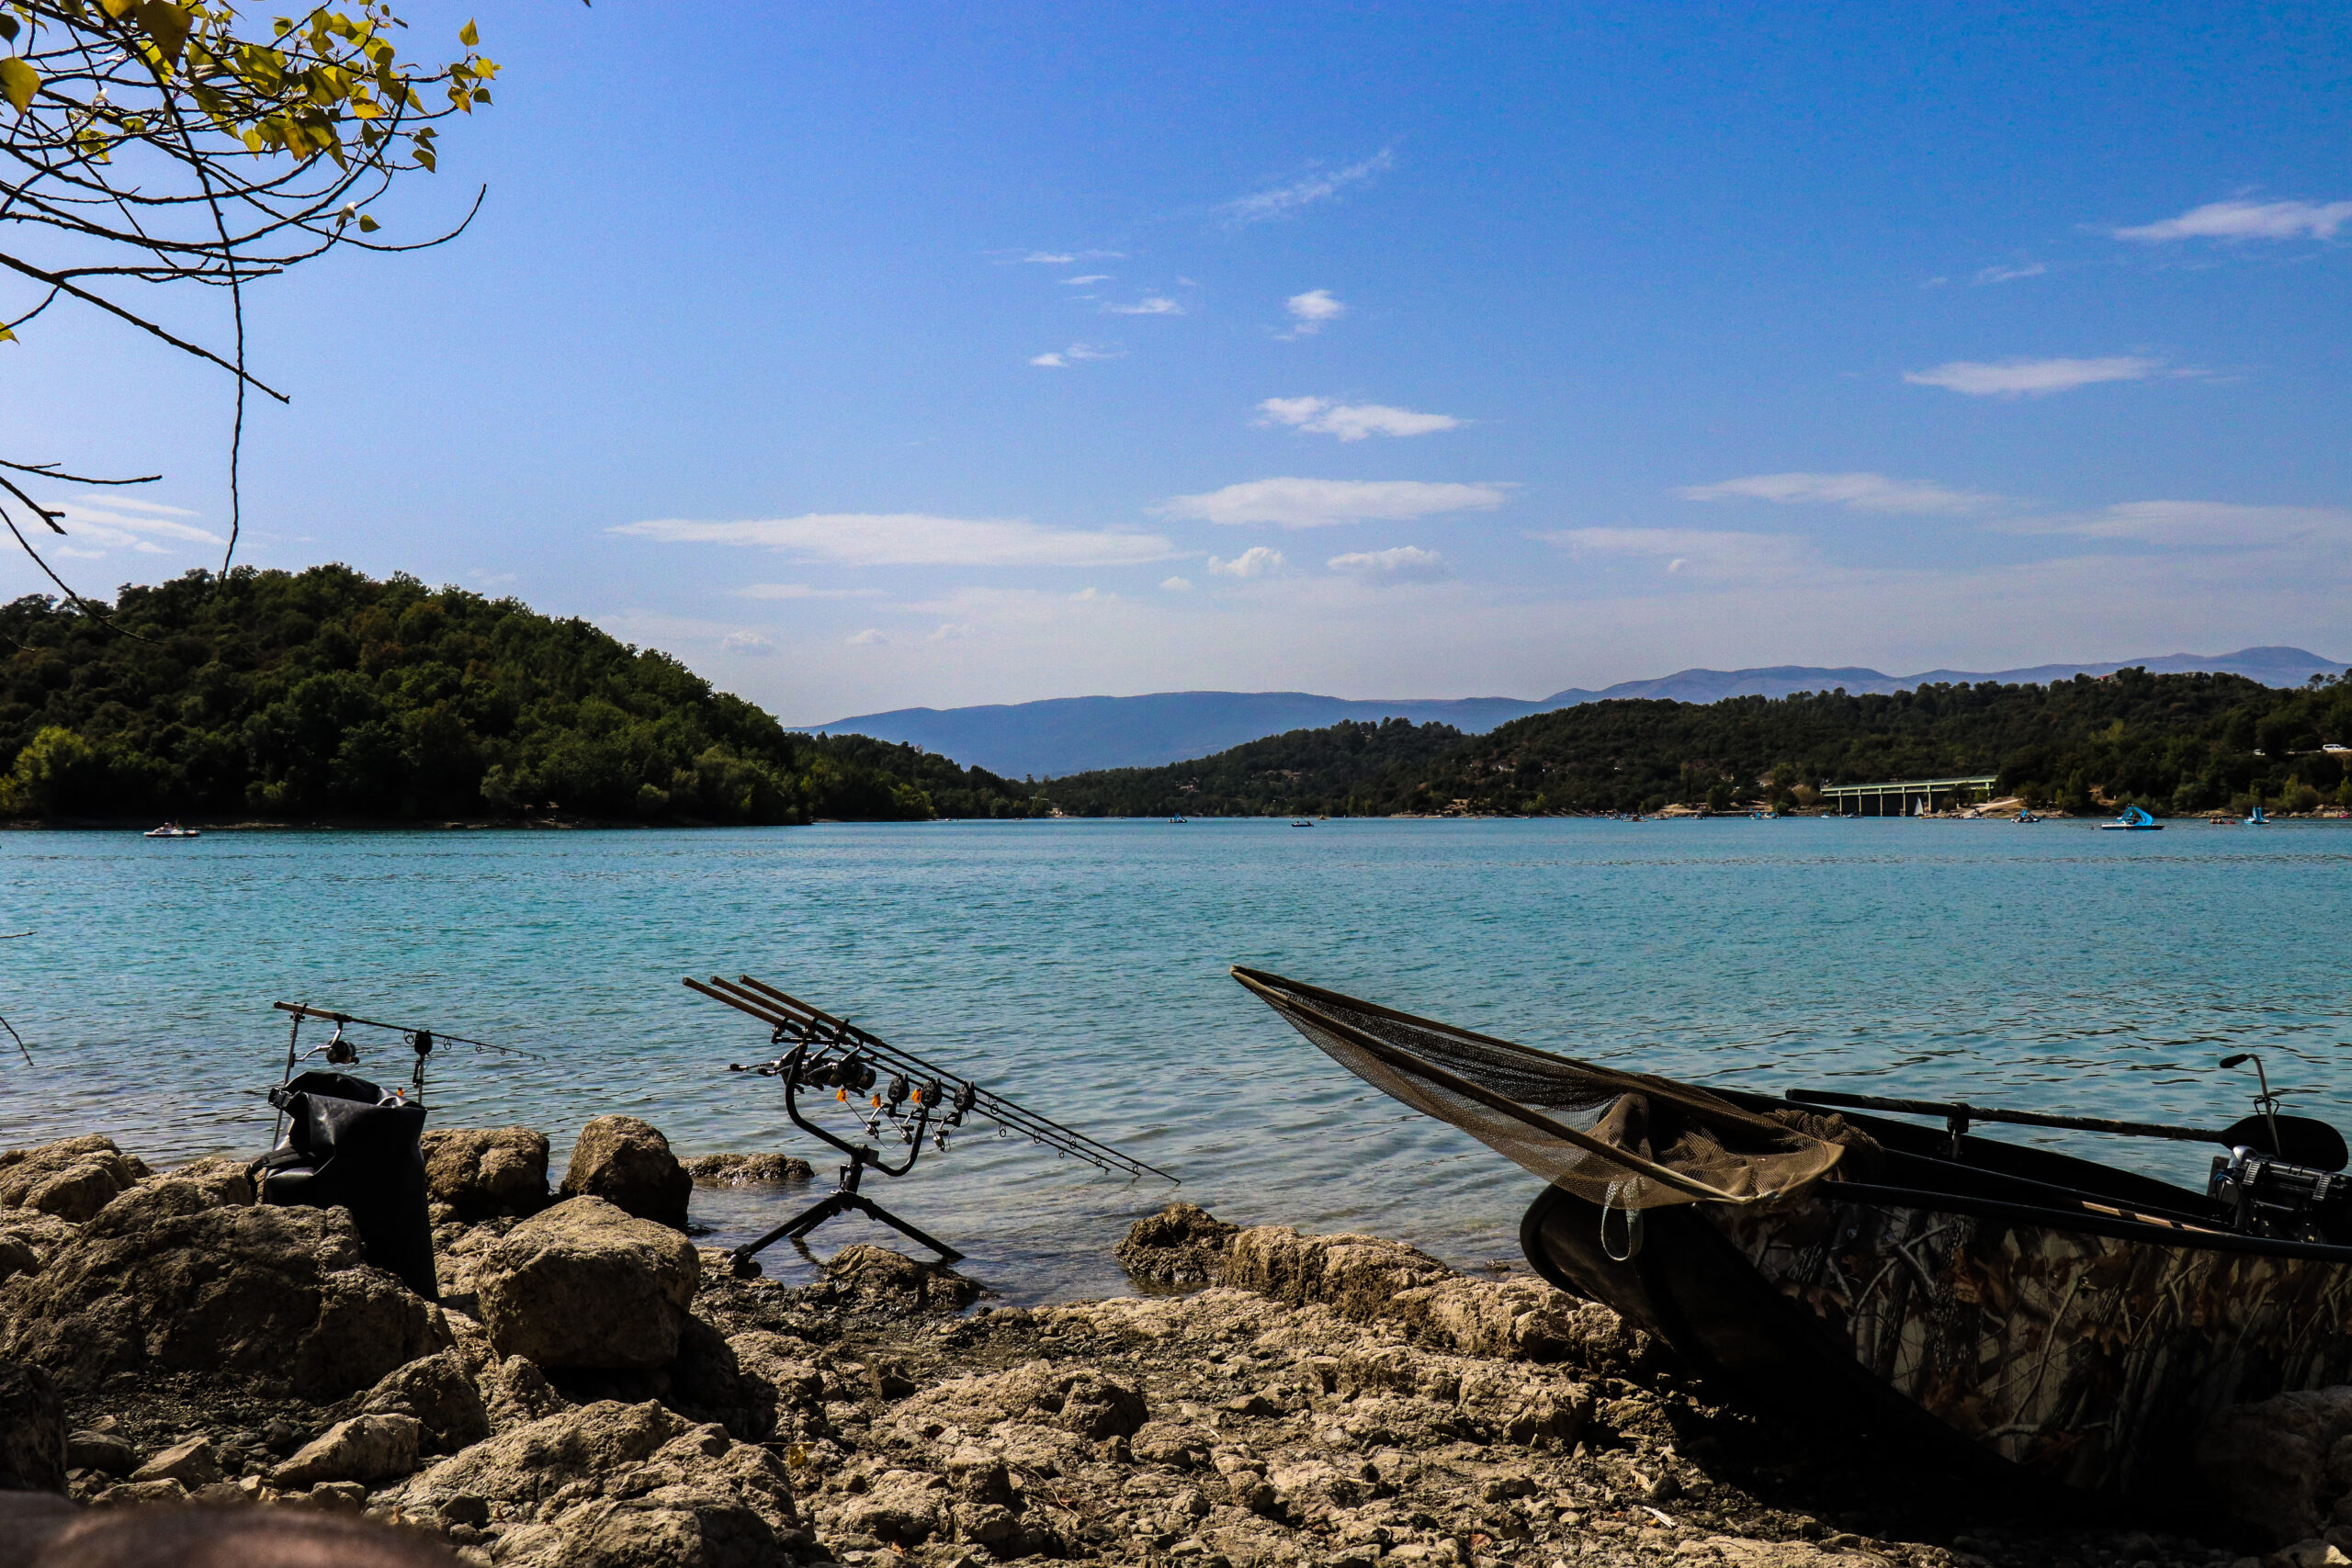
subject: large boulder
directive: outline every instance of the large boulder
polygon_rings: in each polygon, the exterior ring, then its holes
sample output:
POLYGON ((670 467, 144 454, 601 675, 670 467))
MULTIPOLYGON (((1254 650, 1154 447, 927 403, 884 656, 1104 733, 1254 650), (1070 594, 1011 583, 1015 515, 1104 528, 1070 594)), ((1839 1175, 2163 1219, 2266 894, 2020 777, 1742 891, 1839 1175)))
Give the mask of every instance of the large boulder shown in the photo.
POLYGON ((787 1562, 793 1547, 806 1544, 783 1462, 757 1445, 735 1442, 717 1425, 695 1425, 658 1404, 606 1401, 564 1412, 507 1431, 413 1477, 385 1499, 404 1514, 423 1518, 478 1513, 498 1526, 500 1568, 553 1568, 588 1562, 684 1568, 734 1568, 787 1562))
POLYGON ((16 1273, 36 1271, 56 1252, 72 1244, 79 1235, 81 1227, 71 1222, 36 1211, 21 1209, 0 1209, 0 1281, 16 1273))
POLYGON ((480 1258, 473 1273, 482 1321, 500 1357, 521 1355, 541 1367, 651 1370, 675 1359, 700 1269, 696 1251, 681 1235, 595 1197, 569 1199, 518 1224, 480 1258))
POLYGON ((687 1159, 681 1164, 696 1185, 737 1187, 795 1184, 813 1179, 814 1170, 808 1161, 798 1156, 777 1154, 721 1153, 687 1159))
POLYGON ((361 1403, 363 1413, 405 1416, 419 1422, 424 1447, 433 1451, 454 1452, 487 1438, 491 1429, 486 1405, 462 1350, 454 1348, 399 1367, 380 1380, 361 1403))
POLYGON ((431 1200, 450 1205, 459 1219, 469 1221, 505 1215, 528 1216, 548 1206, 547 1176, 550 1145, 544 1134, 520 1126, 493 1129, 447 1129, 424 1132, 421 1138, 431 1200))
POLYGON ((111 1139, 96 1134, 0 1154, 0 1209, 25 1208, 75 1222, 89 1220, 114 1197, 148 1176, 148 1168, 135 1157, 124 1155, 111 1139))
POLYGON ((824 1265, 823 1281, 860 1309, 894 1315, 926 1311, 959 1311, 983 1295, 983 1287, 943 1263, 917 1259, 885 1247, 861 1243, 844 1247, 824 1265))
POLYGON ((1180 1201, 1135 1223, 1117 1248, 1117 1259, 1127 1275, 1142 1282, 1170 1285, 1216 1283, 1223 1280, 1228 1248, 1239 1227, 1218 1220, 1196 1204, 1180 1201))
POLYGON ((36 1366, 0 1361, 0 1491, 62 1492, 65 1488, 68 1446, 66 1421, 54 1380, 36 1366))
POLYGON ((583 1126, 575 1143, 560 1191, 565 1199, 587 1196, 604 1200, 636 1216, 684 1231, 693 1180, 675 1157, 663 1134, 638 1118, 615 1115, 595 1118, 583 1126))
POLYGON ((335 1424, 271 1472, 271 1483, 287 1490, 306 1489, 323 1482, 377 1483, 411 1474, 417 1469, 424 1433, 417 1418, 404 1414, 367 1414, 335 1424))
POLYGON ((301 1208, 197 1206, 206 1196, 201 1183, 165 1180, 118 1197, 36 1273, 17 1275, 0 1287, 0 1356, 41 1365, 69 1390, 87 1390, 118 1372, 192 1371, 238 1377, 263 1390, 327 1402, 366 1388, 396 1367, 447 1346, 449 1334, 438 1313, 390 1274, 366 1265, 364 1246, 346 1211, 301 1208))
POLYGON ((2284 1546, 2316 1537, 2332 1523, 2352 1525, 2352 1388, 2335 1387, 2279 1394, 2263 1401, 2224 1408, 2207 1427, 2195 1448, 2195 1467, 2213 1503, 2228 1514, 2265 1532, 2275 1545, 2284 1546))

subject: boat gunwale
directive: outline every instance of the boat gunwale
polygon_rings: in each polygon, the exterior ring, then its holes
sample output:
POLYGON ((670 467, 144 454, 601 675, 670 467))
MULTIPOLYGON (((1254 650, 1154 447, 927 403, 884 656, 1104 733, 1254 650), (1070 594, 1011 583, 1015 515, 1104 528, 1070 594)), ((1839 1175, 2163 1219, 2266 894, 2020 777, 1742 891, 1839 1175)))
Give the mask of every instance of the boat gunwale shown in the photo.
POLYGON ((2078 1212, 1939 1191, 1835 1178, 1807 1189, 1828 1201, 1889 1207, 1902 1207, 2032 1223, 2052 1230, 2077 1231, 2179 1248, 2282 1257, 2352 1264, 2352 1246, 2243 1235, 2239 1233, 2173 1225, 2091 1212, 2078 1212))

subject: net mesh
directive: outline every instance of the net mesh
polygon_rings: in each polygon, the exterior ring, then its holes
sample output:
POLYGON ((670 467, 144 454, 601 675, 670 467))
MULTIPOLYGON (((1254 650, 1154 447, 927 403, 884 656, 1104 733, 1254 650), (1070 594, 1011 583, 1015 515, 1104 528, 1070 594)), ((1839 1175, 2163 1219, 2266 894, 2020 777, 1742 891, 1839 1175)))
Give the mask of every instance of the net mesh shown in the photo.
POLYGON ((1848 1157, 1875 1161, 1876 1144, 1839 1118, 1791 1110, 1759 1114, 1691 1086, 1651 1075, 1620 1072, 1457 1029, 1257 971, 1235 968, 1235 976, 1327 1055, 1391 1097, 1461 1129, 1531 1171, 1593 1203, 1634 1210, 1700 1201, 1750 1204, 1818 1179, 1848 1157))

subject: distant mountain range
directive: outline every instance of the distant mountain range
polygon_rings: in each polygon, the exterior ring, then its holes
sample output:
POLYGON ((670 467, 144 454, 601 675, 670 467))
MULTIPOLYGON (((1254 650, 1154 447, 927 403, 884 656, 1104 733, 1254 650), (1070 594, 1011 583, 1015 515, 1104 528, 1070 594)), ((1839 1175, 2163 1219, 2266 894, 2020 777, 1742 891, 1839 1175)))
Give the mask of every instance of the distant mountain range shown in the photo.
POLYGON ((2204 671, 2235 673, 2274 687, 2301 686, 2314 673, 2341 673, 2348 665, 2300 649, 2265 646, 2221 655, 2177 654, 2103 663, 2055 664, 1994 671, 1939 670, 1897 677, 1867 668, 1762 667, 1726 671, 1693 668, 1657 679, 1623 682, 1598 691, 1572 687, 1538 701, 1497 697, 1437 700, 1351 700, 1299 693, 1182 692, 1123 697, 1078 697, 944 709, 920 707, 848 717, 810 728, 818 734, 854 734, 910 744, 1011 778, 1051 777, 1106 768, 1151 767, 1206 756, 1272 734, 1398 716, 1418 722, 1440 721, 1474 734, 1530 715, 1605 699, 1657 698, 1704 704, 1736 695, 1779 696, 1842 687, 1852 693, 1891 693, 1929 683, 1991 681, 2034 684, 2138 666, 2157 673, 2204 671))

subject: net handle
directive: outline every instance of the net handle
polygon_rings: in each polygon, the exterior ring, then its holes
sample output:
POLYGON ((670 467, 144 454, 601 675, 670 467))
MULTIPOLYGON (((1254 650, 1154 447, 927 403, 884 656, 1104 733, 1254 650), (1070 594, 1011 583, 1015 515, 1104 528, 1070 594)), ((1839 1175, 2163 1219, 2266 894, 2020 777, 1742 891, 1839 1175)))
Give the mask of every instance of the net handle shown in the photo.
MULTIPOLYGON (((1237 967, 1233 977, 1280 1013, 1302 1015, 1398 1070, 1484 1105, 1630 1172, 1647 1177, 1693 1199, 1744 1206, 1780 1196, 1779 1190, 1745 1194, 1724 1191, 1560 1122, 1327 1014, 1295 997, 1285 995, 1237 967)), ((1825 1174, 1843 1157, 1843 1145, 1830 1144, 1831 1159, 1820 1174, 1825 1174)), ((1773 1122, 1775 1132, 1786 1133, 1790 1130, 1773 1122)))

